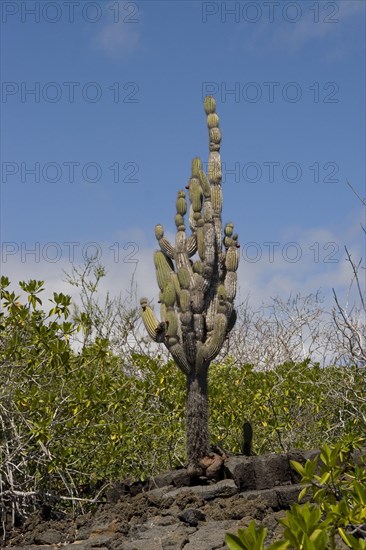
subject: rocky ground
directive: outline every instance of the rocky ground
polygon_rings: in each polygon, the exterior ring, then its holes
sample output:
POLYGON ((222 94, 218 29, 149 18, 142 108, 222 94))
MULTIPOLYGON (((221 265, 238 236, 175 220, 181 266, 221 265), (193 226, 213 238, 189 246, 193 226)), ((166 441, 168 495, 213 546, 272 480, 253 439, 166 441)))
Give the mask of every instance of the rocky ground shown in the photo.
POLYGON ((199 479, 194 486, 184 469, 166 473, 144 482, 118 482, 106 492, 106 503, 98 506, 95 511, 73 518, 45 519, 45 511, 33 514, 19 530, 7 541, 6 546, 13 549, 43 550, 60 548, 70 550, 182 550, 217 550, 225 548, 225 532, 236 532, 238 528, 247 526, 253 519, 268 528, 268 542, 281 538, 281 527, 277 521, 297 498, 300 490, 299 479, 288 463, 293 459, 303 462, 317 452, 296 452, 278 455, 274 454, 254 457, 235 456, 226 459, 220 480, 199 479))

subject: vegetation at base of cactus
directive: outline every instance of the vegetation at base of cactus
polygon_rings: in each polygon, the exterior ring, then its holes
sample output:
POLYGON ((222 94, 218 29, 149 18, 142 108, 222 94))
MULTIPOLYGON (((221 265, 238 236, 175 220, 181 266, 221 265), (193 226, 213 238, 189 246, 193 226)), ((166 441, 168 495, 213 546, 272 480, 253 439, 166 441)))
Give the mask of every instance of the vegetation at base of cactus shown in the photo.
MULTIPOLYGON (((163 340, 178 366, 187 375, 187 399, 186 416, 187 454, 190 471, 203 473, 212 461, 201 461, 209 452, 207 375, 211 361, 218 355, 229 332, 233 328, 236 317, 233 305, 236 289, 236 272, 239 261, 237 245, 232 239, 233 224, 227 224, 223 235, 221 215, 222 207, 221 179, 222 175, 220 151, 221 134, 214 97, 205 97, 204 104, 209 132, 209 147, 208 178, 202 168, 201 158, 193 158, 188 188, 190 205, 189 220, 191 235, 187 238, 184 217, 187 211, 186 193, 180 189, 176 202, 175 224, 177 228, 175 246, 164 238, 163 226, 157 224, 155 232, 161 250, 154 253, 154 260, 158 284, 161 291, 161 310, 166 327, 163 340)), ((141 316, 149 333, 156 341, 157 321, 146 305, 141 316)))
MULTIPOLYGON (((17 510, 16 521, 24 520, 30 513, 39 509, 39 503, 45 492, 56 497, 52 506, 55 512, 88 510, 88 504, 77 499, 91 498, 94 503, 99 480, 107 483, 126 478, 141 479, 183 466, 185 460, 183 415, 185 408, 185 392, 189 387, 191 402, 197 391, 205 415, 205 362, 201 362, 203 372, 200 385, 196 373, 190 373, 191 363, 197 364, 196 332, 204 316, 188 312, 186 336, 166 336, 166 321, 159 323, 157 328, 175 361, 165 361, 156 352, 155 359, 121 344, 121 326, 126 329, 126 339, 130 334, 131 315, 127 317, 126 324, 116 327, 118 338, 108 337, 110 308, 103 313, 94 300, 72 314, 74 304, 70 296, 54 293, 52 303, 42 296, 42 281, 21 282, 20 287, 9 288, 10 282, 6 277, 0 277, 0 323, 1 335, 0 358, 0 393, 2 432, 0 471, 2 482, 2 505, 5 513, 17 510), (77 350, 73 349, 74 337, 84 345, 77 350), (69 497, 71 488, 74 501, 59 499, 59 495, 69 497), (97 327, 98 331, 90 335, 90 327, 97 327)), ((268 370, 256 369, 257 365, 245 364, 234 355, 221 362, 214 362, 209 369, 210 397, 210 426, 212 443, 233 453, 242 451, 243 418, 250 418, 255 428, 254 451, 259 454, 325 447, 318 462, 322 470, 304 465, 309 494, 326 515, 325 522, 332 515, 330 536, 336 535, 336 546, 365 550, 365 466, 357 466, 354 453, 348 469, 350 451, 365 434, 366 403, 364 394, 365 366, 344 365, 321 367, 310 362, 275 364, 268 370), (334 442, 342 442, 336 454, 332 449, 334 442)), ((293 527, 310 516, 299 508, 292 520, 293 527)), ((97 283, 83 271, 79 282, 95 289, 97 283)), ((150 307, 146 297, 141 307, 150 307)), ((207 438, 199 441, 206 446, 207 438)), ((204 317, 204 329, 209 328, 204 317)))

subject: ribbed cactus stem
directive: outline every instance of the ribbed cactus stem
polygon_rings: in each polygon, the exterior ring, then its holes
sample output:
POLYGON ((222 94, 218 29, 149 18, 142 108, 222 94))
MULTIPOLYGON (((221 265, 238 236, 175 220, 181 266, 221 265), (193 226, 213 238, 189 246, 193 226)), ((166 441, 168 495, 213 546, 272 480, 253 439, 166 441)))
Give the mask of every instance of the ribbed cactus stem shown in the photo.
POLYGON ((224 233, 225 231, 225 236, 232 237, 233 233, 234 225, 231 223, 227 223, 225 227, 224 233))
POLYGON ((191 373, 191 367, 188 361, 184 350, 181 344, 179 343, 172 344, 168 342, 167 346, 177 366, 181 369, 183 373, 187 376, 191 373))
POLYGON ((187 253, 189 258, 194 255, 197 251, 197 241, 196 234, 194 233, 188 238, 186 248, 187 246, 187 253))
POLYGON ((221 214, 222 208, 222 195, 221 186, 212 186, 211 191, 211 195, 213 210, 213 212, 215 216, 219 216, 221 214))
POLYGON ((216 109, 216 104, 215 100, 213 96, 206 96, 204 100, 204 108, 206 115, 208 115, 214 113, 216 109))
POLYGON ((176 214, 175 219, 175 223, 178 231, 185 231, 185 225, 183 216, 180 214, 176 214))
POLYGON ((163 237, 159 239, 159 245, 162 252, 171 259, 174 259, 175 254, 175 250, 174 248, 167 239, 163 237))
POLYGON ((209 131, 210 146, 215 145, 219 146, 221 142, 222 135, 221 134, 221 130, 217 127, 211 127, 209 131))
POLYGON ((157 342, 162 341, 161 335, 158 330, 160 325, 155 316, 152 310, 149 306, 146 298, 142 298, 140 301, 141 307, 141 315, 146 329, 149 335, 153 340, 157 342))
POLYGON ((222 176, 221 159, 218 151, 212 151, 210 154, 210 158, 208 166, 208 175, 211 185, 216 183, 216 185, 221 183, 222 176))
POLYGON ((226 253, 225 263, 228 271, 236 271, 238 267, 239 261, 239 254, 235 245, 231 245, 233 246, 230 246, 226 253))
POLYGON ((161 251, 156 251, 154 254, 154 261, 156 269, 156 275, 159 288, 163 290, 168 282, 171 280, 172 267, 166 255, 161 251))
POLYGON ((198 175, 199 177, 200 182, 203 194, 205 198, 206 199, 210 198, 211 194, 211 191, 209 182, 205 173, 203 170, 200 170, 198 175))
POLYGON ((179 297, 180 307, 181 312, 184 313, 189 312, 191 299, 189 290, 185 289, 181 289, 179 297))
POLYGON ((215 113, 210 113, 207 117, 207 124, 209 129, 216 128, 220 127, 219 126, 219 118, 217 114, 215 113))
POLYGON ((202 191, 200 183, 198 179, 194 177, 192 177, 190 181, 189 191, 190 199, 192 205, 193 211, 197 213, 202 211, 202 191))
POLYGON ((179 214, 182 216, 186 215, 187 207, 185 192, 183 191, 179 191, 178 193, 178 197, 176 202, 176 206, 177 214, 179 214))
POLYGON ((200 158, 198 157, 197 157, 192 160, 192 176, 197 177, 198 177, 200 170, 202 170, 202 163, 200 158))
POLYGON ((155 227, 155 235, 158 241, 164 236, 164 229, 162 225, 161 224, 157 224, 155 227))
POLYGON ((190 283, 190 275, 187 269, 183 267, 181 267, 180 269, 179 267, 177 274, 180 285, 182 289, 189 289, 190 283))
POLYGON ((166 316, 167 330, 166 332, 167 336, 177 336, 178 328, 178 321, 176 313, 172 308, 172 310, 168 310, 166 316))
POLYGON ((222 313, 218 313, 215 319, 213 332, 209 340, 208 345, 208 355, 207 360, 211 361, 217 356, 221 349, 224 341, 226 337, 226 332, 228 321, 226 315, 222 313))
POLYGON ((176 299, 176 292, 174 284, 172 280, 165 285, 165 286, 162 292, 161 301, 168 307, 174 307, 174 306, 176 299))
POLYGON ((233 302, 236 295, 237 281, 237 273, 235 272, 227 272, 225 279, 225 288, 227 293, 228 301, 233 302))
POLYGON ((203 271, 203 265, 201 261, 200 260, 196 260, 198 261, 195 261, 192 267, 193 268, 193 272, 198 274, 202 275, 203 271))

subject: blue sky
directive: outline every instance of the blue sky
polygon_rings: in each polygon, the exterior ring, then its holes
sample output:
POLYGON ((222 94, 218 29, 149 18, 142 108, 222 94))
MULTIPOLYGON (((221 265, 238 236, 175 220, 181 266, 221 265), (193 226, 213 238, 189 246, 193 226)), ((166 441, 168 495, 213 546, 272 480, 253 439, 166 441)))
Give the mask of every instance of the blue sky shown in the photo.
POLYGON ((155 1, 112 2, 12 1, 2 1, 1 208, 2 272, 15 281, 32 277, 45 279, 51 291, 65 288, 63 270, 71 271, 70 259, 81 264, 83 251, 87 254, 97 250, 109 273, 105 283, 114 295, 127 288, 134 270, 140 295, 157 296, 152 257, 155 244, 154 225, 161 222, 173 236, 176 191, 186 185, 193 156, 208 159, 208 139, 202 102, 205 93, 215 95, 223 136, 222 153, 223 167, 224 221, 233 220, 241 241, 240 298, 250 295, 255 304, 276 295, 322 291, 329 298, 332 286, 344 294, 352 275, 343 255, 346 244, 355 258, 365 257, 365 240, 359 223, 364 223, 364 209, 345 182, 349 181, 362 197, 366 196, 365 181, 365 4, 362 0, 277 2, 155 1))

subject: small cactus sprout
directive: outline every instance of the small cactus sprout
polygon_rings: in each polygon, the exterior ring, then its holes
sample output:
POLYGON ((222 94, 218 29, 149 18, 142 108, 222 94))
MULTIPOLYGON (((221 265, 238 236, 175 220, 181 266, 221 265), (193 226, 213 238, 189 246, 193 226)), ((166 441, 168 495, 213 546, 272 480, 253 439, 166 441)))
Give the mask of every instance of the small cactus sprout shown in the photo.
POLYGON ((197 157, 193 159, 187 193, 183 190, 178 191, 175 216, 176 236, 174 245, 164 237, 163 225, 158 224, 155 228, 155 235, 160 248, 153 255, 160 295, 161 322, 157 320, 146 298, 141 299, 141 316, 149 336, 155 341, 165 343, 175 362, 187 379, 186 424, 188 469, 192 476, 204 475, 212 458, 208 427, 208 371, 210 364, 218 355, 228 334, 235 324, 236 314, 234 306, 239 258, 237 237, 232 223, 227 223, 223 231, 221 214, 222 210, 222 192, 221 185, 222 173, 220 152, 221 134, 215 99, 210 96, 203 99, 209 133, 209 144, 208 175, 203 171, 201 160, 197 157), (185 217, 187 213, 189 218, 187 227, 185 217), (188 226, 191 231, 191 235, 186 234, 188 226))
POLYGON ((243 438, 242 449, 242 453, 247 456, 251 456, 252 454, 252 447, 253 433, 252 426, 249 421, 245 421, 243 424, 243 438))

